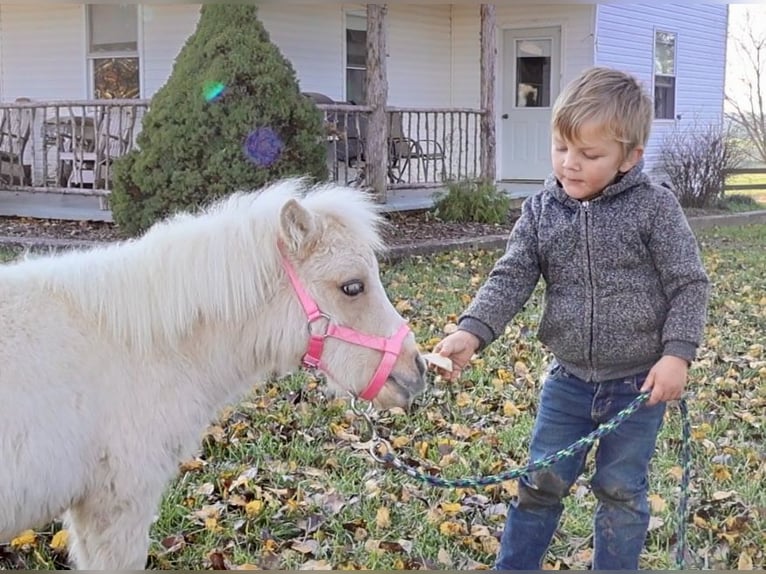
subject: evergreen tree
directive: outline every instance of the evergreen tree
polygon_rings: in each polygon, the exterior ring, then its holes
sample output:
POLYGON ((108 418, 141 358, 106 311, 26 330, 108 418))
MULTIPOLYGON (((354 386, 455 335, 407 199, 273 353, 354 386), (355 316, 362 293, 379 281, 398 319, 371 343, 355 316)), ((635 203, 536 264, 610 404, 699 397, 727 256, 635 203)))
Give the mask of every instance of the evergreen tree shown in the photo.
POLYGON ((307 175, 323 181, 327 176, 327 171, 321 112, 301 93, 293 67, 270 40, 268 34, 258 19, 256 5, 209 4, 202 7, 197 29, 179 53, 171 75, 164 86, 154 95, 137 139, 137 148, 116 161, 113 188, 110 200, 114 219, 126 233, 135 234, 143 231, 158 219, 180 209, 192 208, 234 191, 256 189, 273 180, 290 175, 307 175))

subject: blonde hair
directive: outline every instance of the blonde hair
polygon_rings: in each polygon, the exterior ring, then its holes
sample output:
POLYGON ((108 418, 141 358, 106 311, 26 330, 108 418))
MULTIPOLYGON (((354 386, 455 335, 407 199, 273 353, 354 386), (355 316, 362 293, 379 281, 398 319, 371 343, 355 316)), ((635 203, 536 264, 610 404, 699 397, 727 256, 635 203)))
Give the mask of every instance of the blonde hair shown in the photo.
POLYGON ((569 142, 578 141, 584 124, 593 121, 602 125, 607 135, 622 144, 624 157, 636 148, 645 146, 650 134, 654 114, 652 101, 636 78, 624 72, 604 67, 593 67, 586 70, 566 86, 557 99, 552 109, 552 128, 560 137, 569 142))

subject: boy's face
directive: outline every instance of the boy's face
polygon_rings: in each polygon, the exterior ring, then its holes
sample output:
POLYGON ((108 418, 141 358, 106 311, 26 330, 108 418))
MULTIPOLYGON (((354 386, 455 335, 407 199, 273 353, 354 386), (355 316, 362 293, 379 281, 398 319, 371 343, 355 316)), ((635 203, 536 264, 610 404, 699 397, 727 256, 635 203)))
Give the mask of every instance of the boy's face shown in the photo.
POLYGON ((636 165, 643 154, 643 148, 639 147, 631 151, 626 159, 623 155, 623 147, 619 142, 608 136, 602 126, 594 122, 588 122, 582 126, 578 140, 574 142, 567 142, 554 130, 551 152, 553 170, 567 195, 578 200, 585 200, 598 196, 615 178, 618 172, 626 172, 636 165))

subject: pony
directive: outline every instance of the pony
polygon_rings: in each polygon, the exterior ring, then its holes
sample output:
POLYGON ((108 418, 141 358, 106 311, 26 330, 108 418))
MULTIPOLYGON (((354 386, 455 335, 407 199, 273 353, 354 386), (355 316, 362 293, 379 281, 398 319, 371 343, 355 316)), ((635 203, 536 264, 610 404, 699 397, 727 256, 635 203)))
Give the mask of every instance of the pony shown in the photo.
POLYGON ((358 189, 295 178, 278 181, 255 192, 238 191, 196 211, 175 214, 153 225, 141 237, 92 248, 27 257, 0 267, 0 542, 61 517, 69 533, 69 558, 77 570, 141 570, 146 566, 150 527, 164 490, 182 462, 194 454, 208 424, 222 408, 241 399, 258 381, 284 376, 306 365, 324 372, 328 394, 362 397, 378 408, 410 408, 414 398, 424 390, 426 369, 411 330, 387 297, 379 275, 378 256, 384 248, 380 230, 383 219, 374 200, 358 189))

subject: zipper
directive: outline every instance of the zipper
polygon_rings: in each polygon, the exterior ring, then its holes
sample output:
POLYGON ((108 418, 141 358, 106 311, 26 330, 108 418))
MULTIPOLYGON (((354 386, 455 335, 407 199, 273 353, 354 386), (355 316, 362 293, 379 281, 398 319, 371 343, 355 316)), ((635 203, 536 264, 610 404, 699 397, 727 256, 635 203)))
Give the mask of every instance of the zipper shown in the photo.
POLYGON ((590 290, 589 295, 589 311, 587 362, 589 371, 588 381, 592 380, 594 370, 593 359, 594 321, 594 314, 595 300, 594 291, 592 261, 590 249, 590 201, 585 200, 581 204, 584 212, 585 242, 588 286, 590 290))

